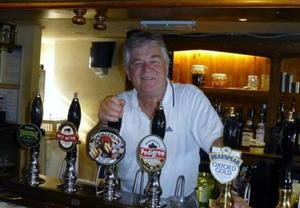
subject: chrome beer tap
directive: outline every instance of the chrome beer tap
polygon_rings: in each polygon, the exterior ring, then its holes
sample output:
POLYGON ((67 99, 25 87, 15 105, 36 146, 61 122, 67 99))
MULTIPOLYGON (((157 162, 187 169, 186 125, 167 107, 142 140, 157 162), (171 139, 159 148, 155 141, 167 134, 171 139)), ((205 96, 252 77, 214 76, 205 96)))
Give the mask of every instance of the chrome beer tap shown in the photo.
POLYGON ((63 184, 57 185, 59 189, 67 193, 72 193, 77 191, 81 189, 81 186, 75 182, 78 180, 78 174, 76 169, 77 151, 77 146, 80 142, 79 143, 78 131, 81 119, 81 110, 77 92, 75 92, 74 97, 70 106, 68 113, 68 121, 62 123, 59 128, 57 135, 57 141, 59 145, 63 150, 67 152, 62 165, 59 177, 63 184))
POLYGON ((213 147, 211 153, 209 153, 210 161, 210 170, 215 179, 222 185, 222 189, 220 195, 215 203, 221 208, 233 208, 232 187, 232 182, 238 175, 240 167, 243 161, 241 158, 241 151, 233 150, 229 147, 223 147, 221 148, 217 147, 213 147))
POLYGON ((40 178, 39 155, 40 150, 39 149, 40 145, 39 145, 42 137, 42 133, 40 129, 43 117, 43 105, 39 91, 38 91, 33 101, 31 108, 31 123, 22 125, 18 130, 17 134, 17 138, 21 145, 26 148, 30 149, 30 161, 28 166, 25 170, 21 180, 25 184, 32 186, 37 186, 45 182, 45 179, 40 178))
POLYGON ((166 204, 161 202, 160 198, 163 190, 161 189, 160 182, 160 178, 161 170, 165 162, 166 158, 166 147, 163 140, 165 134, 166 124, 166 120, 165 115, 163 109, 162 102, 159 102, 152 120, 151 130, 151 134, 143 138, 140 143, 138 147, 138 151, 137 152, 139 161, 142 168, 144 170, 148 173, 148 181, 145 190, 146 197, 145 206, 147 208, 158 208, 166 206, 166 204), (154 153, 159 152, 159 156, 154 153), (148 156, 151 155, 151 157, 148 156))
POLYGON ((122 137, 119 134, 121 126, 122 119, 120 118, 118 122, 108 122, 108 127, 104 127, 89 135, 87 145, 88 152, 88 156, 97 163, 98 167, 96 182, 96 195, 102 198, 107 201, 112 201, 122 197, 118 191, 119 186, 118 182, 118 178, 116 174, 116 165, 121 161, 125 154, 126 144, 122 137), (98 179, 101 168, 104 168, 104 184, 100 187, 100 191, 98 191, 98 179))
POLYGON ((287 118, 284 124, 282 135, 281 149, 282 155, 282 165, 280 178, 279 183, 279 200, 277 205, 276 208, 290 208, 291 206, 292 184, 291 169, 293 160, 293 158, 295 151, 295 144, 297 136, 297 128, 294 117, 294 112, 289 110, 287 118))

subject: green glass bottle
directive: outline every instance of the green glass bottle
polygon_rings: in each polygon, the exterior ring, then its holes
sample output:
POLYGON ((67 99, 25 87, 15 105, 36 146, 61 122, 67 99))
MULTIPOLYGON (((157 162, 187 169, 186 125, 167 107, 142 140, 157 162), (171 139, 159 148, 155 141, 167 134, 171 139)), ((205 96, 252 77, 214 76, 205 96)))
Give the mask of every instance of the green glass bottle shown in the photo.
POLYGON ((198 178, 198 183, 197 192, 199 203, 199 207, 202 208, 208 208, 209 206, 209 200, 213 189, 214 183, 214 178, 212 177, 210 173, 204 172, 200 172, 198 178))

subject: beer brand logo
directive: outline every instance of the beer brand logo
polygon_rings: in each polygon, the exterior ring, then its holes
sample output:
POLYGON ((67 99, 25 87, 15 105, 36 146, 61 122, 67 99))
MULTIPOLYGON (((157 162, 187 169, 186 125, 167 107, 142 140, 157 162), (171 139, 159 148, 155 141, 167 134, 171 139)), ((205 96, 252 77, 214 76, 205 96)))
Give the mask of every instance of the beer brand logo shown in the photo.
POLYGON ((210 159, 210 170, 215 179, 222 184, 227 183, 235 179, 238 175, 240 166, 241 166, 242 162, 241 155, 240 151, 232 150, 228 147, 219 148, 217 147, 213 147, 212 151, 209 155, 210 159))
POLYGON ((125 142, 122 138, 117 131, 111 128, 102 128, 102 129, 91 136, 88 143, 88 153, 91 159, 95 160, 98 164, 109 166, 117 164, 124 156, 125 154, 125 146, 126 146, 125 142))
POLYGON ((60 148, 67 152, 73 150, 79 142, 79 138, 77 133, 77 129, 73 123, 71 122, 66 121, 60 124, 57 134, 56 132, 56 137, 58 144, 60 148))
POLYGON ((21 126, 20 126, 17 132, 17 139, 21 145, 22 146, 28 148, 30 148, 38 146, 41 140, 41 136, 42 134, 40 128, 33 124, 25 124, 21 126))
POLYGON ((149 135, 145 137, 144 137, 138 146, 137 152, 137 156, 142 168, 148 172, 155 172, 160 170, 163 166, 166 160, 166 148, 164 143, 162 139, 156 135, 149 135))

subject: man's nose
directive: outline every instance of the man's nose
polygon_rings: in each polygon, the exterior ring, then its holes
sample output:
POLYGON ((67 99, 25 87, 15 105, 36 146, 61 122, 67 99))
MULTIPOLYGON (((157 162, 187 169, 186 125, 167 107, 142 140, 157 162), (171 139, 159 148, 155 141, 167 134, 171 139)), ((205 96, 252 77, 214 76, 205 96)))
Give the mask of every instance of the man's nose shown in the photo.
POLYGON ((151 70, 152 66, 150 62, 145 61, 143 64, 143 69, 144 71, 151 70))

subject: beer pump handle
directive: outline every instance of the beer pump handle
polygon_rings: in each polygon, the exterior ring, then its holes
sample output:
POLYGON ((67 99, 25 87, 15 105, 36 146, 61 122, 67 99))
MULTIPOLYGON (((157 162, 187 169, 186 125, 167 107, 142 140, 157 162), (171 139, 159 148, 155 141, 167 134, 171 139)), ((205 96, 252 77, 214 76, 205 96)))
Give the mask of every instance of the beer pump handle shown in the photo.
POLYGON ((78 93, 76 91, 74 94, 74 97, 71 104, 69 108, 68 115, 68 121, 73 123, 76 127, 78 131, 80 125, 81 119, 81 109, 78 97, 78 93))
POLYGON ((120 131, 122 122, 122 118, 118 118, 120 119, 116 122, 108 122, 108 127, 115 129, 119 131, 120 131))
POLYGON ((280 180, 280 187, 284 189, 291 189, 292 185, 291 170, 295 148, 296 137, 297 137, 296 125, 292 111, 288 111, 288 116, 284 124, 283 133, 282 132, 283 137, 281 142, 282 156, 282 164, 280 180))
POLYGON ((41 97, 39 91, 38 91, 32 103, 31 110, 31 123, 35 125, 40 128, 42 122, 43 116, 43 105, 41 97))
POLYGON ((164 139, 166 128, 166 120, 163 108, 162 102, 161 100, 158 104, 157 108, 156 108, 154 116, 152 120, 151 129, 151 133, 157 135, 163 139, 164 139))

